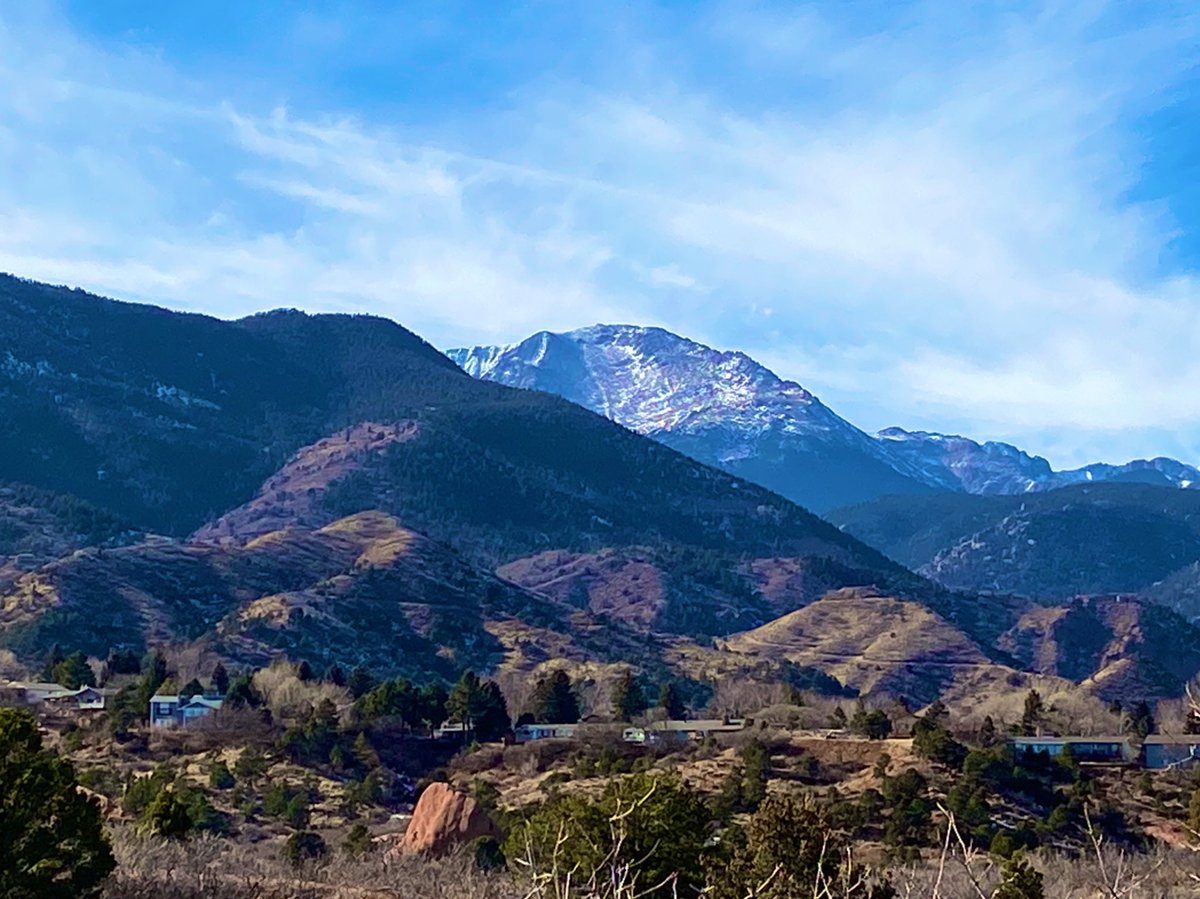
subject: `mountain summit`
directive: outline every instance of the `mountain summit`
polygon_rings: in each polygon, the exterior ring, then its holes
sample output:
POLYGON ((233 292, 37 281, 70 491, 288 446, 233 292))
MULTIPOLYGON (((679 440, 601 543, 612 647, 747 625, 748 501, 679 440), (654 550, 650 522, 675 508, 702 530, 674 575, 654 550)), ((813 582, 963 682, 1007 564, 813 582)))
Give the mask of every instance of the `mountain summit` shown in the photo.
POLYGON ((1090 482, 1128 481, 1186 488, 1200 485, 1200 470, 1171 459, 1137 460, 1121 465, 1094 464, 1073 471, 1055 471, 1048 461, 1004 442, 978 442, 965 437, 891 427, 872 437, 839 416, 801 385, 781 378, 742 352, 722 352, 662 329, 624 325, 598 325, 565 333, 540 332, 517 344, 448 350, 448 356, 468 373, 480 379, 557 394, 698 459, 765 486, 819 512, 895 494, 925 494, 944 491, 1010 496, 1090 482))
POLYGON ((558 394, 697 459, 763 485, 812 509, 823 510, 888 494, 925 493, 931 488, 902 471, 904 463, 891 459, 888 446, 842 419, 802 386, 779 377, 743 353, 719 351, 661 329, 621 325, 598 325, 566 333, 541 332, 514 346, 449 350, 448 355, 470 374, 481 379, 558 394))

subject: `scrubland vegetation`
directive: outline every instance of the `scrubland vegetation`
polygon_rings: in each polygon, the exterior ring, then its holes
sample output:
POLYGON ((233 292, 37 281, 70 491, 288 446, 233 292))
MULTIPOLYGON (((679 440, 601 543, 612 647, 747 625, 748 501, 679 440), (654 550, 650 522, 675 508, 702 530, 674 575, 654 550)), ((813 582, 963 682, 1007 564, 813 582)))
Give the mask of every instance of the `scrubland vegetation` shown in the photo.
MULTIPOLYGON (((1182 713, 1177 703, 1104 706, 1092 700, 1024 694, 1003 718, 963 716, 939 702, 912 710, 902 700, 866 701, 807 692, 790 685, 726 682, 704 694, 671 682, 655 685, 628 669, 604 686, 584 690, 562 669, 542 677, 510 704, 498 683, 467 673, 450 686, 378 678, 365 668, 315 670, 284 662, 253 672, 204 671, 198 658, 113 653, 101 675, 118 691, 104 714, 44 719, 40 733, 28 711, 0 710, 5 746, 4 791, 28 798, 3 826, 44 836, 6 844, 7 896, 199 897, 420 896, 626 899, 682 896, 861 899, 897 896, 1058 897, 1191 895, 1200 885, 1200 857, 1191 848, 1200 826, 1200 779, 1190 770, 1147 772, 1012 752, 1006 735, 1056 731, 1087 718, 1137 740, 1182 713), (473 798, 505 835, 458 846, 443 858, 408 857, 396 851, 398 835, 423 786, 445 780, 473 798), (622 722, 718 712, 689 705, 684 696, 763 707, 742 730, 700 740, 634 745, 621 739, 622 722), (175 731, 145 727, 145 700, 156 692, 210 690, 220 685, 228 698, 220 713, 175 731), (572 722, 587 714, 603 719, 581 737, 512 745, 510 728, 516 721, 572 722), (68 808, 77 833, 38 823, 43 808, 68 808), (442 722, 460 722, 472 732, 466 743, 429 738, 442 722), (53 872, 50 881, 30 887, 19 880, 37 870, 53 872), (40 778, 41 800, 29 793, 28 777, 40 778)), ((46 663, 54 676, 76 677, 70 654, 58 650, 46 663)))

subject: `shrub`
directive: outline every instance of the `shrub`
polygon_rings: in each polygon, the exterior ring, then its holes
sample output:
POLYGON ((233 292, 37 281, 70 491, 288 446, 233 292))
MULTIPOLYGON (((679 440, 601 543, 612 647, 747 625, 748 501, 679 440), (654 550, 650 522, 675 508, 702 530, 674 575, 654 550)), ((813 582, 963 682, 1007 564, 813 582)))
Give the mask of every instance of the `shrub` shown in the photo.
POLYGON ((162 789, 146 808, 142 818, 144 828, 151 834, 167 839, 185 839, 193 828, 194 821, 184 801, 171 789, 162 789))
POLYGON ((209 773, 209 784, 213 789, 224 790, 231 789, 236 783, 236 779, 226 763, 221 760, 217 760, 211 765, 209 773))
POLYGON ((571 876, 574 882, 623 880, 633 893, 657 896, 685 895, 700 888, 702 859, 712 820, 702 800, 675 778, 635 775, 611 782, 597 802, 564 794, 551 798, 515 827, 503 847, 507 859, 516 860, 533 874, 571 876))
POLYGON ((866 710, 860 702, 850 722, 850 730, 857 735, 874 740, 883 740, 891 734, 893 726, 891 720, 883 710, 879 709, 866 710))
POLYGON ((312 831, 298 831, 290 836, 285 844, 283 852, 285 859, 295 867, 299 867, 308 861, 314 861, 322 859, 328 854, 328 848, 323 838, 318 834, 312 831))
POLYGON ((507 863, 502 846, 494 837, 480 837, 471 842, 469 852, 474 862, 475 866, 481 870, 490 871, 503 869, 507 863))
POLYGON ((887 899, 893 895, 890 885, 852 862, 847 845, 837 834, 827 811, 791 797, 769 797, 751 818, 744 831, 734 838, 734 845, 727 859, 709 865, 709 894, 715 899, 742 899, 751 895, 757 899, 790 899, 797 896, 821 896, 830 899, 887 899))
POLYGON ((352 827, 342 842, 342 849, 348 855, 355 858, 360 857, 371 850, 374 844, 369 829, 361 822, 352 827))
POLYGON ((1034 869, 1024 857, 1018 853, 1010 858, 1003 868, 1001 881, 992 894, 992 899, 1043 899, 1044 895, 1042 874, 1034 869))

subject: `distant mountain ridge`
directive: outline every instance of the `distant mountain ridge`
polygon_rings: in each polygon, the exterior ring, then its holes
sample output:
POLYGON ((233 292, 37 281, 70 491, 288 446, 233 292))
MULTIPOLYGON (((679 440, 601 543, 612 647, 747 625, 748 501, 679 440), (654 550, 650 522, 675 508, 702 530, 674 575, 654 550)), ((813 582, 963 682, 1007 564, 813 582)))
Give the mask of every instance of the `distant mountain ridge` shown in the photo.
POLYGON ((1149 484, 1115 482, 1084 484, 1016 496, 987 496, 946 493, 924 497, 891 497, 830 512, 829 520, 892 558, 951 588, 1017 594, 1046 601, 1060 601, 1079 595, 1141 593, 1193 619, 1200 617, 1200 608, 1194 600, 1195 563, 1200 562, 1200 493, 1149 484))
POLYGON ((1031 455, 1010 444, 991 441, 980 443, 965 437, 891 427, 878 433, 879 439, 888 443, 893 456, 903 458, 921 480, 978 495, 1012 495, 1058 489, 1072 485, 1113 481, 1185 488, 1200 488, 1200 469, 1169 458, 1141 459, 1118 465, 1095 463, 1077 469, 1054 471, 1046 459, 1031 455))
POLYGON ((446 354, 469 374, 480 379, 557 394, 709 464, 754 481, 819 512, 893 495, 919 495, 941 490, 986 495, 1016 495, 1090 482, 1125 481, 1188 488, 1200 487, 1200 469, 1171 459, 1137 460, 1121 465, 1094 464, 1072 471, 1054 471, 1048 461, 1009 444, 893 427, 871 436, 839 416, 801 385, 781 378, 742 352, 722 352, 659 328, 624 325, 598 325, 564 333, 540 332, 515 345, 450 349, 446 354))

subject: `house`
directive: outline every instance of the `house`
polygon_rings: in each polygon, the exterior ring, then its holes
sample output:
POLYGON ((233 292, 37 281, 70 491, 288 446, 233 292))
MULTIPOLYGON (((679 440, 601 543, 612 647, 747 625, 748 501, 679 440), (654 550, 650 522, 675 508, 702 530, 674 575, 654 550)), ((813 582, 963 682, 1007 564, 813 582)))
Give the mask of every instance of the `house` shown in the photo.
POLYGON ((220 709, 223 704, 223 698, 217 697, 197 695, 185 698, 176 695, 164 694, 156 694, 149 700, 149 719, 152 727, 171 727, 185 725, 198 718, 207 716, 220 709))
POLYGON ((73 710, 87 711, 105 709, 107 699, 114 691, 87 686, 76 689, 70 689, 56 683, 28 682, 10 682, 2 688, 5 701, 14 704, 22 704, 36 708, 44 706, 48 710, 54 709, 58 711, 73 710))
POLYGON ((1014 753, 1019 755, 1025 753, 1043 754, 1054 759, 1061 756, 1068 747, 1073 758, 1082 762, 1122 763, 1136 762, 1138 753, 1127 737, 1090 737, 1011 737, 1008 742, 1014 753))
POLYGON ((68 690, 61 687, 59 692, 49 694, 41 701, 46 708, 64 711, 101 711, 105 709, 108 696, 112 695, 114 691, 101 689, 91 686, 85 686, 75 690, 68 690))
POLYGON ((524 743, 547 739, 571 739, 576 736, 580 726, 579 724, 525 724, 514 728, 514 742, 519 743, 524 743))
POLYGON ((1200 759, 1200 735, 1150 735, 1144 739, 1142 751, 1142 763, 1145 768, 1159 770, 1188 765, 1200 759))
POLYGON ((738 732, 744 730, 748 723, 745 719, 702 719, 689 721, 677 720, 669 720, 654 722, 645 726, 626 727, 621 736, 625 742, 650 745, 699 741, 716 734, 738 732))
POLYGON ((467 737, 473 733, 473 728, 468 729, 464 723, 459 722, 443 723, 433 731, 433 737, 437 740, 447 740, 459 742, 466 742, 467 737))
POLYGON ((9 686, 20 693, 24 703, 31 706, 38 706, 49 697, 66 692, 67 688, 57 683, 39 682, 14 682, 9 686))

